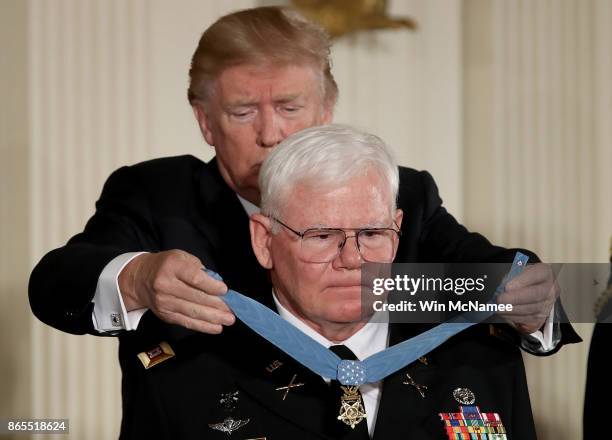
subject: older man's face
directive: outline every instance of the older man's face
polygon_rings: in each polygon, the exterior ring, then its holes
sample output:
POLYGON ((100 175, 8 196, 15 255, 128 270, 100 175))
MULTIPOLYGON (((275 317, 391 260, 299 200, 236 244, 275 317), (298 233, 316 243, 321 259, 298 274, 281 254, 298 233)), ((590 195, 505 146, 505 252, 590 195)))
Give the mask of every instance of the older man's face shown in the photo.
MULTIPOLYGON (((263 229, 267 219, 259 214, 251 220, 254 248, 261 264, 270 269, 277 297, 285 307, 316 330, 329 326, 359 321, 361 317, 361 257, 354 238, 348 238, 344 247, 335 259, 328 263, 308 263, 301 258, 301 239, 283 227, 277 234, 264 234, 263 229)), ((353 178, 347 185, 325 192, 301 185, 297 186, 291 195, 280 220, 298 231, 321 227, 345 228, 393 227, 394 220, 400 226, 402 214, 399 209, 392 217, 389 211, 389 194, 377 173, 370 173, 353 178)), ((393 256, 397 247, 397 238, 393 239, 393 256)))
POLYGON ((331 108, 326 107, 322 100, 320 79, 311 66, 273 66, 239 65, 224 70, 219 76, 204 110, 199 104, 194 107, 202 132, 207 142, 215 148, 220 171, 224 179, 232 189, 252 202, 259 203, 258 175, 261 164, 274 146, 290 135, 305 128, 330 122, 332 117, 331 108))

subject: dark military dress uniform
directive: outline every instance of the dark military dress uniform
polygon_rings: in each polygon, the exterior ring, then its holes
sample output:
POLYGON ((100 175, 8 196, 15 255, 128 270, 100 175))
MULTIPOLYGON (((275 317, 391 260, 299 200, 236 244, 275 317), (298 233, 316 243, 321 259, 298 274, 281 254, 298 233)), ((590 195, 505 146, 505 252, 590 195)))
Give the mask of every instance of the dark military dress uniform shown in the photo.
MULTIPOLYGON (((338 404, 327 383, 319 376, 298 363, 239 322, 219 335, 193 335, 171 344, 175 356, 146 370, 137 357, 137 350, 151 350, 154 346, 135 341, 128 354, 122 345, 122 367, 130 381, 132 401, 124 408, 122 438, 185 438, 228 439, 228 434, 237 439, 333 439, 338 431, 338 404)), ((536 438, 522 358, 515 346, 490 335, 487 325, 482 324, 455 336, 426 356, 425 363, 416 361, 384 379, 373 439, 397 439, 442 440, 448 438, 440 413, 458 413, 460 404, 452 395, 459 387, 470 390, 482 412, 498 414, 509 439, 527 440, 536 438)), ((398 343, 422 331, 416 325, 390 324, 390 342, 398 343)), ((354 439, 353 431, 348 428, 348 434, 339 438, 354 439)))
MULTIPOLYGON (((271 287, 266 271, 259 266, 251 248, 247 216, 235 194, 222 179, 215 160, 206 164, 190 155, 154 160, 118 169, 109 178, 96 205, 96 213, 88 222, 83 232, 75 236, 64 246, 48 253, 38 264, 31 275, 29 289, 30 304, 35 315, 44 322, 60 330, 76 334, 90 333, 99 336, 92 324, 93 297, 100 273, 112 259, 126 252, 181 249, 195 255, 209 268, 221 274, 230 287, 261 301, 267 301, 271 287)), ((162 431, 177 438, 178 420, 187 414, 194 419, 185 435, 211 436, 216 434, 207 425, 217 419, 207 412, 218 408, 212 403, 221 393, 245 383, 261 384, 260 369, 254 362, 269 362, 271 357, 250 350, 259 344, 237 344, 243 337, 239 324, 223 337, 199 335, 181 327, 168 325, 147 311, 136 331, 119 333, 119 356, 122 369, 123 420, 122 434, 129 437, 137 435, 136 420, 144 430, 149 425, 159 427, 162 422, 173 429, 162 431), (145 371, 136 367, 136 354, 153 347, 165 340, 177 351, 175 360, 145 371), (181 392, 171 399, 173 388, 197 391, 197 395, 181 392), (191 412, 182 412, 181 399, 190 404, 191 412), (185 361, 186 357, 194 361, 192 365, 185 361), (205 393, 203 384, 212 389, 205 393)), ((516 251, 493 246, 481 235, 468 232, 442 207, 435 183, 427 172, 400 167, 400 190, 398 205, 404 212, 402 234, 396 262, 511 262, 516 251)), ((267 410, 248 423, 249 429, 272 429, 271 421, 294 431, 312 434, 312 426, 323 421, 314 415, 319 410, 313 398, 291 417, 267 410)), ((386 400, 397 391, 394 387, 384 391, 379 413, 385 415, 377 425, 376 435, 385 435, 390 426, 403 425, 408 416, 386 400)), ((432 388, 430 394, 436 398, 436 407, 427 413, 435 419, 435 411, 450 411, 454 404, 447 389, 432 388)), ((419 399, 405 402, 412 415, 426 409, 419 399)), ((504 412, 507 407, 497 402, 482 402, 483 410, 504 412)), ((563 330, 562 344, 580 340, 570 327, 563 330)), ((240 402, 246 407, 258 398, 245 387, 240 402)), ((468 350, 457 357, 474 358, 479 362, 491 362, 468 350)), ((504 354, 510 349, 499 340, 489 342, 504 354)), ((479 399, 487 396, 482 382, 474 392, 479 399)), ((436 382, 428 386, 442 386, 444 376, 436 375, 436 382)), ((506 380, 515 384, 518 367, 506 380)), ((424 431, 435 425, 432 421, 421 426, 424 431)), ((501 382, 490 381, 491 386, 500 387, 501 382)), ((505 332, 510 337, 517 337, 513 332, 505 332)), ((305 385, 303 393, 311 393, 305 385)), ((385 384, 395 381, 391 376, 385 384)), ((445 386, 455 386, 455 380, 445 386)))

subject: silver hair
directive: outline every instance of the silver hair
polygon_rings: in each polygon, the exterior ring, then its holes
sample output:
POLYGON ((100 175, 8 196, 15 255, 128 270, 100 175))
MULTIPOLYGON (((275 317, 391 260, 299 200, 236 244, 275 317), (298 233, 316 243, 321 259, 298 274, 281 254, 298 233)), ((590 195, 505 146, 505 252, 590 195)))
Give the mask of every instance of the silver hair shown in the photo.
POLYGON ((386 184, 390 198, 389 215, 394 216, 399 183, 399 174, 396 162, 386 144, 378 137, 339 123, 313 127, 294 134, 279 144, 267 158, 262 165, 259 176, 259 183, 261 194, 261 213, 280 219, 286 199, 297 184, 304 184, 318 188, 333 188, 344 184, 357 175, 361 175, 372 170, 380 175, 386 184))

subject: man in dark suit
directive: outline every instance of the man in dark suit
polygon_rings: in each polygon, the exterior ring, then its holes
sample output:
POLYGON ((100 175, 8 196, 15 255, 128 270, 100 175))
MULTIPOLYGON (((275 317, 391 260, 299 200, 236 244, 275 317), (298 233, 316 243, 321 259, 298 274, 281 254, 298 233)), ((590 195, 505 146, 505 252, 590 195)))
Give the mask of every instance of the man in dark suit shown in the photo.
MULTIPOLYGON (((489 335, 488 327, 481 324, 451 339, 419 360, 404 366, 381 382, 361 384, 352 401, 359 409, 353 418, 342 410, 348 392, 330 378, 322 377, 293 359, 239 322, 218 336, 196 334, 173 345, 174 358, 144 370, 134 351, 125 357, 125 370, 133 371, 133 384, 140 384, 121 431, 124 437, 189 438, 279 438, 306 439, 320 438, 379 439, 417 438, 421 440, 448 438, 441 414, 458 413, 479 407, 482 412, 498 414, 508 438, 535 439, 535 433, 520 350, 489 335)), ((265 162, 261 170, 262 213, 252 215, 250 222, 252 248, 260 264, 270 272, 273 288, 262 295, 262 301, 280 314, 282 318, 334 352, 363 359, 418 334, 423 326, 382 324, 369 319, 373 311, 361 311, 361 262, 391 262, 397 250, 404 213, 395 207, 399 173, 380 139, 340 125, 310 128, 286 139, 265 162)))
MULTIPOLYGON (((84 229, 65 245, 48 253, 35 268, 30 279, 29 293, 32 310, 42 321, 58 329, 75 334, 119 335, 125 407, 129 413, 132 403, 130 392, 138 387, 129 367, 135 352, 145 351, 161 340, 179 341, 198 332, 217 334, 236 320, 219 296, 229 286, 259 299, 269 291, 270 283, 249 246, 248 215, 261 203, 257 179, 261 163, 282 139, 304 128, 330 122, 337 93, 329 63, 329 39, 319 27, 282 8, 258 8, 223 16, 204 33, 191 63, 189 99, 205 140, 216 149, 216 158, 207 165, 190 156, 159 159, 117 170, 109 178, 96 205, 96 212, 84 229), (202 272, 202 265, 222 273, 225 283, 217 281, 202 272)), ((469 232, 444 210, 434 182, 430 174, 400 167, 399 205, 407 214, 402 226, 403 236, 397 254, 398 261, 490 261, 510 261, 515 252, 491 245, 483 236, 469 232)), ((532 344, 529 334, 543 327, 558 294, 550 269, 540 264, 528 269, 509 286, 502 301, 516 305, 514 315, 509 316, 523 335, 522 346, 532 344)), ((558 332, 551 349, 537 345, 530 351, 551 353, 578 337, 571 331, 558 332)), ((510 331, 505 334, 518 340, 518 333, 510 331)))
MULTIPOLYGON (((259 272, 244 240, 247 215, 243 212, 256 210, 260 198, 257 180, 260 165, 275 145, 287 136, 301 129, 331 121, 338 90, 331 72, 329 56, 330 40, 321 28, 284 8, 265 7, 242 11, 224 16, 206 30, 193 57, 188 96, 205 140, 216 149, 216 158, 207 165, 189 156, 160 159, 117 170, 107 181, 94 214, 83 232, 72 238, 66 245, 47 254, 33 271, 30 282, 30 299, 33 311, 43 322, 70 333, 112 334, 137 328, 141 317, 148 310, 163 322, 207 333, 218 333, 235 319, 218 297, 228 287, 202 273, 201 264, 213 267, 238 257, 247 272, 259 272), (245 254, 236 257, 235 249, 244 249, 245 254)), ((434 181, 428 173, 401 168, 399 203, 409 216, 397 261, 491 262, 504 261, 514 253, 491 245, 483 236, 468 231, 443 209, 434 181)), ((504 302, 516 305, 508 317, 525 337, 523 345, 536 342, 527 335, 542 328, 559 293, 549 267, 538 263, 507 287, 504 302)), ((551 353, 576 336, 570 332, 557 332, 551 347, 531 350, 551 353)), ((238 285, 250 294, 253 287, 238 285)))

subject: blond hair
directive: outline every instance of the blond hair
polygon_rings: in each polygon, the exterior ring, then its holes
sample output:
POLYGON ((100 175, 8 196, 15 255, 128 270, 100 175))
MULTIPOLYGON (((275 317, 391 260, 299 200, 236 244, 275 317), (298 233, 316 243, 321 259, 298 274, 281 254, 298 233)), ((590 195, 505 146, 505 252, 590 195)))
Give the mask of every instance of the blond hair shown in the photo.
POLYGON ((326 104, 333 106, 337 98, 338 88, 331 72, 330 55, 331 41, 328 34, 318 25, 306 19, 296 11, 286 7, 260 7, 240 11, 221 17, 204 32, 193 56, 189 73, 190 81, 188 92, 188 99, 191 104, 199 100, 205 102, 211 91, 211 86, 222 71, 229 67, 243 64, 298 65, 311 65, 321 77, 321 92, 326 104))

